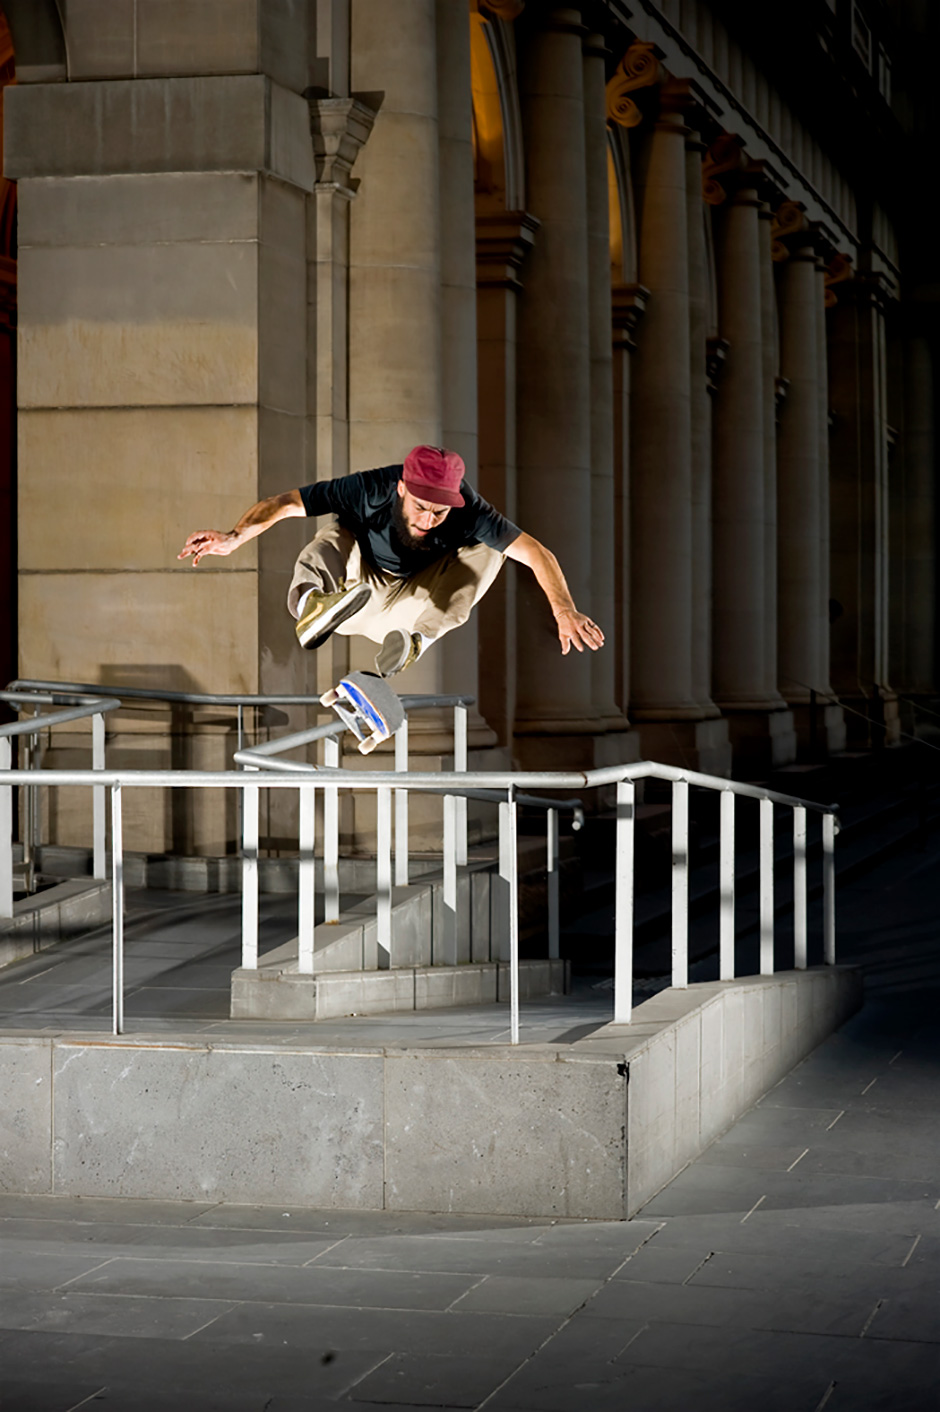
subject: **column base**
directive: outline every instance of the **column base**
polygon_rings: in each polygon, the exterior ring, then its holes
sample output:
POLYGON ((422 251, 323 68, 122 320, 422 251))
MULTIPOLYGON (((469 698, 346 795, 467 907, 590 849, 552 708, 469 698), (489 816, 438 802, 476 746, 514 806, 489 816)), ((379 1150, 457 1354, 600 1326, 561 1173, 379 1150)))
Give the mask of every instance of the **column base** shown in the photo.
MULTIPOLYGON (((810 761, 824 759, 845 750, 848 739, 846 715, 841 706, 831 702, 818 702, 807 704, 800 703, 791 705, 790 710, 794 722, 800 758, 810 761)), ((854 720, 861 729, 860 735, 868 729, 868 723, 855 717, 854 720)), ((878 727, 870 726, 872 733, 884 736, 878 727)))
POLYGON ((772 770, 792 763, 797 759, 798 743, 793 712, 788 708, 754 709, 726 708, 726 716, 732 748, 736 775, 749 778, 762 777, 772 770))
POLYGON ((684 720, 645 722, 638 726, 636 732, 640 739, 641 758, 663 764, 681 767, 721 777, 731 776, 732 754, 727 721, 722 718, 691 721, 684 720))

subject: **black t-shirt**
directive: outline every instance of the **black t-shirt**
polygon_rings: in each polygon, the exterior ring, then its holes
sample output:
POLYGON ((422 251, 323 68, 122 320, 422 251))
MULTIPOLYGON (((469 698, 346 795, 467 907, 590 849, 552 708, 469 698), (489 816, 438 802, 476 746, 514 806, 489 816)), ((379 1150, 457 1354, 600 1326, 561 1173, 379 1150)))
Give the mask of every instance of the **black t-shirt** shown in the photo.
POLYGON ((497 511, 463 480, 460 488, 465 500, 464 507, 452 507, 443 522, 425 536, 420 550, 409 549, 398 539, 393 520, 393 510, 403 469, 400 464, 315 483, 299 489, 307 517, 331 513, 355 535, 364 556, 375 568, 398 578, 408 577, 419 572, 432 562, 467 545, 481 542, 502 553, 515 541, 521 531, 497 511))

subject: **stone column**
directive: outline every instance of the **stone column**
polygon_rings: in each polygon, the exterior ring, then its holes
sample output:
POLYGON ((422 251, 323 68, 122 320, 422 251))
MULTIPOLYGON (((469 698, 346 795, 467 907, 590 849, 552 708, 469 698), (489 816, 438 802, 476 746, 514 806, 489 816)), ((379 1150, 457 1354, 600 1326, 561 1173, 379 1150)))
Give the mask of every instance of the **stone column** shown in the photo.
POLYGON ((637 325, 644 312, 649 291, 635 283, 615 286, 612 292, 614 401, 614 452, 616 543, 615 576, 616 596, 616 679, 619 703, 626 715, 631 697, 630 674, 631 652, 630 629, 631 570, 630 428, 631 424, 631 362, 637 348, 636 335, 637 325))
POLYGON ((708 257, 704 224, 706 213, 702 198, 702 157, 707 147, 697 133, 691 133, 686 145, 690 336, 690 428, 692 471, 692 617, 692 690, 707 717, 720 715, 711 699, 712 655, 712 446, 712 414, 707 365, 708 347, 708 257))
POLYGON ((908 333, 903 344, 904 395, 902 443, 891 478, 895 488, 891 501, 898 523, 891 536, 895 546, 891 576, 891 679, 902 693, 936 695, 938 677, 936 592, 937 588, 935 517, 936 513, 936 384, 935 361, 930 339, 917 329, 908 333))
MULTIPOLYGON (((506 212, 477 218, 477 309, 479 468, 481 493, 515 522, 517 513, 516 450, 516 375, 518 301, 521 290, 520 269, 536 234, 538 222, 523 212, 506 212)), ((481 658, 488 666, 480 675, 480 710, 502 746, 511 745, 515 712, 517 656, 515 574, 503 572, 477 609, 481 658)))
POLYGON ((702 719, 702 710, 695 698, 692 683, 692 513, 690 350, 685 144, 688 135, 681 109, 664 103, 652 131, 646 137, 637 170, 639 274, 650 295, 632 375, 631 480, 632 513, 631 714, 634 720, 702 719))
POLYGON ((837 298, 829 312, 830 398, 834 416, 831 459, 832 542, 830 595, 836 615, 831 630, 832 684, 838 695, 863 716, 848 715, 846 722, 849 739, 863 745, 898 739, 897 699, 888 676, 890 605, 901 585, 889 584, 888 445, 885 332, 887 293, 880 276, 862 274, 832 288, 837 298), (869 726, 863 717, 871 717, 877 724, 869 726))
MULTIPOLYGON (((819 601, 817 609, 819 622, 817 679, 821 686, 823 695, 822 718, 826 751, 836 753, 846 748, 845 712, 832 698, 830 656, 831 529, 830 440, 830 398, 829 394, 826 265, 822 257, 817 264, 817 292, 816 301, 819 414, 818 419, 819 450, 819 601)), ((881 597, 884 607, 881 617, 880 679, 887 683, 887 574, 888 564, 887 519, 884 528, 884 551, 880 575, 883 585, 881 597)), ((887 373, 882 329, 880 389, 882 420, 887 425, 887 373)), ((886 457, 881 478, 885 516, 887 511, 887 462, 886 457)), ((829 247, 827 252, 830 257, 835 252, 829 247)))
MULTIPOLYGON (((550 5, 533 16, 525 31, 520 56, 520 82, 527 157, 527 203, 542 225, 527 265, 525 288, 520 302, 518 376, 518 523, 557 554, 576 603, 590 613, 592 532, 590 333, 581 14, 572 6, 550 5)), ((517 754, 527 765, 558 760, 560 748, 567 763, 594 761, 593 739, 604 727, 593 699, 591 653, 561 655, 554 624, 542 594, 528 570, 517 571, 518 639, 517 754)))
MULTIPOLYGON (((585 167, 587 190, 587 215, 590 377, 591 554, 591 614, 611 639, 615 630, 615 538, 613 440, 613 381, 611 331, 611 268, 605 89, 605 48, 601 35, 587 35, 583 48, 584 120, 585 167)), ((615 682, 616 652, 608 647, 592 656, 592 699, 608 730, 625 730, 627 724, 616 700, 615 682)), ((617 742, 608 742, 616 754, 617 742)))

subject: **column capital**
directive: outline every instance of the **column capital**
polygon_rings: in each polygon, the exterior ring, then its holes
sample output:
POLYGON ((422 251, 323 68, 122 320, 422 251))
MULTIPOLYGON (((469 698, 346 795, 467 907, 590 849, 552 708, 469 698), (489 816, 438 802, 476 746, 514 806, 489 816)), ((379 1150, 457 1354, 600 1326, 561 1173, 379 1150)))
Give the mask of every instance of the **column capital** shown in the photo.
POLYGON ((742 173, 747 166, 744 139, 736 134, 723 132, 709 146, 703 161, 702 179, 703 183, 703 198, 706 203, 713 206, 722 205, 727 199, 730 187, 729 179, 733 176, 742 173))
POLYGON ((826 308, 834 307, 838 301, 838 292, 833 286, 852 280, 855 274, 852 257, 838 251, 826 267, 824 275, 825 301, 826 308))
POLYGON ((358 188, 359 180, 351 177, 351 170, 358 154, 371 133, 377 112, 356 97, 345 98, 308 98, 311 131, 316 169, 316 187, 331 188, 348 197, 354 196, 358 188))
POLYGON ((614 347, 624 348, 632 352, 637 348, 635 337, 637 326, 645 311, 650 292, 644 285, 635 284, 614 285, 612 289, 612 315, 614 347))
POLYGON ((508 211, 490 215, 480 215, 476 221, 476 270, 478 287, 522 289, 518 272, 528 251, 532 246, 540 223, 537 218, 524 211, 508 211))
POLYGON ((628 48, 606 86, 607 119, 627 128, 639 126, 645 115, 644 108, 649 106, 649 92, 666 82, 667 72, 661 62, 666 55, 654 42, 635 40, 628 48), (645 92, 648 101, 641 103, 641 96, 645 92))
POLYGON ((794 249, 799 248, 811 243, 811 233, 809 223, 806 219, 804 202, 786 200, 780 204, 774 212, 771 229, 772 251, 773 262, 780 263, 789 258, 794 249))
POLYGON ((525 7, 525 0, 480 0, 480 7, 484 12, 488 12, 494 17, 511 23, 522 14, 525 7))

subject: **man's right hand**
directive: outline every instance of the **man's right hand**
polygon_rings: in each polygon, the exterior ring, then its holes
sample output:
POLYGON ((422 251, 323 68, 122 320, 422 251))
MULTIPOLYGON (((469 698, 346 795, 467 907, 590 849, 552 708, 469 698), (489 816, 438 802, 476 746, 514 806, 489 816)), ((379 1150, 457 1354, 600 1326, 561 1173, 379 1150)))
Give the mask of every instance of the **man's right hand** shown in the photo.
POLYGON ((235 531, 206 530, 193 533, 188 538, 178 559, 184 559, 192 555, 193 567, 197 565, 202 557, 212 554, 225 556, 237 549, 241 541, 241 536, 235 531))

